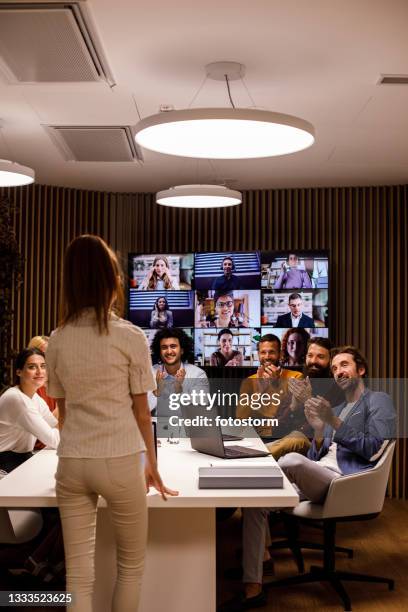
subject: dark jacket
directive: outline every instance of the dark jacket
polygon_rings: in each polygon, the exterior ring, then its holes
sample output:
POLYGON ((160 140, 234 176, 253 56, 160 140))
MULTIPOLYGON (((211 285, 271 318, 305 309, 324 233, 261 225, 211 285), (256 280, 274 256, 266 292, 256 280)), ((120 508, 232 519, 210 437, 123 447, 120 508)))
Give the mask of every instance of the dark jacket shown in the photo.
POLYGON ((224 274, 220 276, 213 280, 212 289, 218 291, 228 291, 237 290, 241 289, 241 285, 240 280, 236 275, 232 274, 228 279, 224 274))
MULTIPOLYGON (((292 324, 291 313, 286 313, 288 314, 278 316, 277 323, 273 326, 277 328, 279 327, 282 328, 289 328, 293 327, 292 324)), ((298 327, 305 328, 314 328, 314 322, 312 318, 302 313, 298 327)))

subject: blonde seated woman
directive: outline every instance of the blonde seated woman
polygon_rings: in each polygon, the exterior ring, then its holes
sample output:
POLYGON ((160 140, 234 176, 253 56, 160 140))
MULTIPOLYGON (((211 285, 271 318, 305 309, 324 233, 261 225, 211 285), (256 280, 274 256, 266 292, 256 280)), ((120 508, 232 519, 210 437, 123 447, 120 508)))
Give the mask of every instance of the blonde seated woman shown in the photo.
MULTIPOLYGON (((44 335, 39 335, 33 337, 28 344, 29 349, 35 348, 40 350, 44 355, 48 346, 49 337, 44 335)), ((58 418, 57 405, 55 399, 48 396, 47 391, 46 384, 37 390, 38 395, 46 402, 51 412, 55 414, 56 418, 58 418)))

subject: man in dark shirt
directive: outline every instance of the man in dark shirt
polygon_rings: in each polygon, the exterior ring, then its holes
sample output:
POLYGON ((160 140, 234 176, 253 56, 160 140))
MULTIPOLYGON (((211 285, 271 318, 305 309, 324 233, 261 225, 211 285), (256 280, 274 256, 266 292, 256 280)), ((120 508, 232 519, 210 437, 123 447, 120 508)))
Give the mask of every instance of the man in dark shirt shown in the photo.
POLYGON ((307 400, 318 395, 324 397, 334 406, 340 404, 343 400, 343 393, 335 383, 331 374, 330 365, 330 352, 332 345, 328 338, 314 337, 309 340, 307 350, 305 365, 303 372, 305 378, 301 379, 291 378, 288 382, 288 390, 292 397, 291 403, 279 417, 279 426, 275 429, 274 434, 277 439, 266 445, 276 460, 290 451, 306 454, 310 447, 310 440, 313 436, 313 430, 307 423, 304 413, 304 405, 307 400))
POLYGON ((212 289, 216 291, 229 291, 241 289, 240 281, 238 277, 232 273, 235 271, 235 265, 232 257, 228 256, 222 260, 222 266, 223 274, 215 279, 214 280, 212 285, 212 289))

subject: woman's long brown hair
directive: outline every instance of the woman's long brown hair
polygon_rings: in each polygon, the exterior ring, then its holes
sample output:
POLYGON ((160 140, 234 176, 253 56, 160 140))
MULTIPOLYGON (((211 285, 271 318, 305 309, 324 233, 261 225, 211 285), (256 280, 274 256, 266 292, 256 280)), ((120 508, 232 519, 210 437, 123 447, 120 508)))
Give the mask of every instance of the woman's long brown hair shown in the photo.
MULTIPOLYGON (((147 288, 152 290, 156 289, 157 279, 158 278, 154 269, 148 281, 147 288)), ((166 272, 162 278, 164 285, 164 289, 171 289, 172 287, 170 278, 166 272)), ((166 256, 156 256, 153 263, 153 268, 157 261, 161 260, 165 262, 167 269, 169 265, 168 260, 166 256)))
POLYGON ((95 235, 85 234, 74 239, 69 245, 66 251, 64 260, 62 293, 60 305, 60 325, 63 326, 78 319, 86 308, 94 308, 100 333, 108 332, 108 326, 109 316, 113 308, 119 316, 123 314, 123 308, 124 300, 120 266, 116 256, 103 239, 95 235))

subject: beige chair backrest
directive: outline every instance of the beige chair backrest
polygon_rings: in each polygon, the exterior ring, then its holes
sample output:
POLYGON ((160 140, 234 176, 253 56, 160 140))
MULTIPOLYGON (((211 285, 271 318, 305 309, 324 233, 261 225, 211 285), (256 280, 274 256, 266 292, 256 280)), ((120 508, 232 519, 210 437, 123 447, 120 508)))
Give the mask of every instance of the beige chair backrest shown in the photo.
POLYGON ((330 486, 323 508, 322 518, 328 518, 354 516, 377 513, 381 511, 383 507, 386 489, 395 445, 395 441, 391 441, 387 446, 377 464, 371 469, 337 479, 333 480, 330 486))

